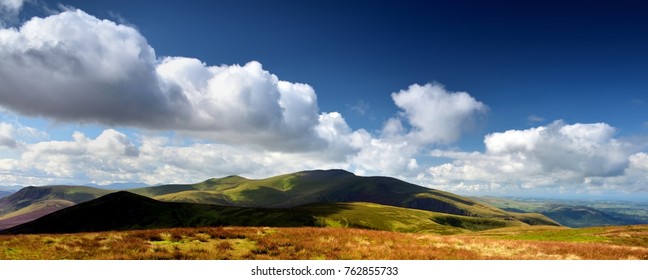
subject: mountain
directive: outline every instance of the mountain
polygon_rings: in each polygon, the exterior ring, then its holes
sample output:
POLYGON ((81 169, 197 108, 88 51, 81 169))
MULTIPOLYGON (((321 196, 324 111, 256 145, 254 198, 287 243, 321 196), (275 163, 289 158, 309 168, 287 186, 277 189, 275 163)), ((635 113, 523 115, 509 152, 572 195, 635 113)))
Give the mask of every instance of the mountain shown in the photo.
POLYGON ((450 193, 420 186, 389 177, 364 177, 342 170, 315 170, 287 174, 259 180, 248 179, 238 176, 211 179, 197 184, 171 185, 134 189, 128 191, 163 201, 186 202, 247 207, 286 208, 313 203, 344 202, 368 202, 392 206, 424 210, 464 216, 517 220, 527 224, 536 224, 557 225, 559 224, 540 214, 507 212, 501 209, 450 193))
POLYGON ((56 186, 36 187, 30 186, 22 189, 6 197, 0 198, 0 229, 4 229, 36 219, 45 215, 70 206, 96 198, 111 192, 111 191, 82 186, 56 186))
POLYGON ((361 202, 312 204, 291 208, 253 208, 170 202, 163 202, 124 191, 120 191, 49 214, 35 220, 0 232, 4 234, 47 233, 68 233, 162 228, 210 226, 243 226, 298 227, 304 226, 347 227, 406 232, 422 232, 444 234, 451 234, 513 226, 529 226, 521 222, 503 219, 470 217, 361 202))
MULTIPOLYGON (((396 207, 416 209, 468 217, 499 219, 533 225, 559 225, 555 221, 537 213, 518 213, 510 212, 454 194, 419 186, 389 177, 364 177, 342 170, 315 170, 287 174, 259 180, 248 179, 238 176, 211 179, 195 184, 176 184, 130 189, 129 192, 162 201, 254 208, 292 208, 304 205, 327 203, 364 202, 396 207)), ((45 187, 27 187, 10 196, 0 199, 0 229, 7 228, 30 221, 61 209, 85 202, 115 191, 81 186, 47 186, 45 187)))

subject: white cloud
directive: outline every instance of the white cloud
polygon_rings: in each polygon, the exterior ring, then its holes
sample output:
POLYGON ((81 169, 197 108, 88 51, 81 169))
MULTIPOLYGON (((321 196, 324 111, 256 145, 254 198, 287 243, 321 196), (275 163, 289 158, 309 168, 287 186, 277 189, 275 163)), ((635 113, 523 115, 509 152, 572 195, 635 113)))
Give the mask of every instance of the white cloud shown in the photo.
POLYGON ((648 172, 648 154, 646 153, 636 153, 629 157, 630 164, 631 168, 648 172))
POLYGON ((532 124, 544 122, 545 120, 546 119, 540 116, 534 115, 530 115, 527 117, 528 123, 532 124))
POLYGON ((312 87, 305 84, 293 83, 279 80, 276 76, 262 69, 261 64, 255 61, 250 62, 245 65, 215 66, 208 67, 196 59, 175 57, 164 59, 157 69, 159 76, 168 83, 178 85, 190 103, 190 107, 182 109, 190 111, 189 121, 170 128, 201 132, 202 136, 230 143, 251 142, 275 149, 299 149, 321 147, 325 144, 317 138, 314 129, 318 124, 319 112, 316 95, 312 87))
POLYGON ((123 125, 156 130, 179 130, 226 143, 245 144, 278 150, 301 150, 317 148, 326 148, 327 144, 315 132, 320 116, 315 91, 309 85, 284 81, 262 68, 260 63, 253 61, 243 65, 208 66, 195 58, 169 57, 158 60, 153 49, 136 29, 107 20, 101 20, 76 9, 44 18, 33 18, 20 27, 0 30, 0 82, 0 105, 24 115, 41 116, 69 122, 91 122, 112 125, 123 125))
MULTIPOLYGON (((128 126, 147 130, 146 135, 158 135, 158 131, 174 131, 190 144, 178 144, 171 138, 150 136, 129 136, 115 129, 106 129, 94 138, 77 131, 67 141, 50 141, 44 132, 17 124, 0 123, 0 145, 4 153, 0 159, 0 180, 9 184, 37 184, 92 181, 99 183, 142 181, 147 183, 194 182, 208 178, 236 174, 253 177, 262 177, 308 169, 343 168, 359 174, 393 176, 426 185, 454 190, 498 190, 552 188, 614 189, 624 187, 637 191, 646 190, 648 174, 648 156, 634 145, 615 138, 616 130, 606 123, 568 124, 558 121, 546 126, 487 134, 484 139, 485 152, 432 150, 431 157, 451 159, 446 163, 433 166, 420 153, 452 143, 475 126, 488 107, 465 92, 451 92, 439 84, 412 85, 390 96, 401 111, 386 121, 381 131, 373 135, 363 129, 353 130, 338 112, 319 112, 315 90, 307 84, 283 81, 254 61, 241 65, 210 66, 196 58, 178 57, 157 57, 153 48, 135 28, 96 18, 80 10, 70 10, 45 18, 33 18, 18 28, 0 28, 0 106, 22 115, 43 117, 65 122, 128 126)), ((24 1, 2 1, 0 7, 19 7, 24 1)), ((361 101, 352 110, 362 114, 369 106, 361 101)), ((528 120, 537 123, 545 120, 532 115, 528 120)))
POLYGON ((23 5, 25 1, 26 0, 0 0, 0 27, 2 27, 4 21, 7 20, 12 20, 17 16, 23 5))
POLYGON ((3 147, 15 148, 17 145, 17 141, 14 139, 15 129, 11 124, 2 122, 4 123, 0 123, 0 147, 5 146, 3 147))
POLYGON ((241 175, 256 178, 310 169, 333 168, 346 168, 350 166, 343 161, 335 161, 323 156, 306 153, 288 153, 265 151, 222 144, 202 143, 176 144, 174 140, 166 137, 144 136, 133 139, 123 133, 113 129, 106 129, 93 139, 80 132, 74 132, 71 140, 61 141, 43 141, 31 144, 25 144, 16 158, 8 158, 0 159, 0 180, 10 184, 88 183, 106 183, 132 181, 141 181, 149 184, 168 183, 193 183, 213 177, 232 175, 241 175))
POLYGON ((486 113, 487 109, 486 105, 476 100, 466 92, 449 92, 441 84, 427 84, 423 85, 413 84, 406 89, 391 95, 396 105, 404 111, 399 112, 399 116, 388 119, 383 126, 379 137, 363 137, 361 142, 360 149, 349 161, 358 173, 372 175, 383 175, 392 176, 412 181, 419 181, 424 169, 416 158, 420 152, 436 144, 449 144, 459 139, 462 133, 472 128, 477 116, 486 113))
POLYGON ((448 92, 442 85, 436 84, 427 84, 423 85, 413 84, 408 89, 392 94, 392 98, 398 107, 404 110, 402 113, 412 127, 409 138, 422 144, 439 143, 447 144, 455 141, 460 138, 461 133, 469 129, 474 125, 475 117, 487 111, 487 106, 476 100, 466 92, 448 92))
POLYGON ((26 0, 0 0, 0 9, 10 10, 11 11, 16 12, 20 10, 23 5, 25 1, 26 0))
POLYGON ((614 138, 616 129, 604 123, 582 124, 566 124, 561 121, 557 121, 549 125, 523 130, 511 130, 500 133, 493 133, 485 136, 485 153, 452 152, 437 150, 431 153, 433 157, 451 158, 453 162, 428 168, 432 184, 455 188, 467 185, 478 186, 487 189, 494 184, 511 188, 539 188, 543 187, 581 189, 612 188, 622 189, 624 184, 614 184, 614 182, 627 177, 630 171, 647 175, 645 171, 640 171, 644 162, 643 153, 634 154, 638 147, 630 143, 614 138))

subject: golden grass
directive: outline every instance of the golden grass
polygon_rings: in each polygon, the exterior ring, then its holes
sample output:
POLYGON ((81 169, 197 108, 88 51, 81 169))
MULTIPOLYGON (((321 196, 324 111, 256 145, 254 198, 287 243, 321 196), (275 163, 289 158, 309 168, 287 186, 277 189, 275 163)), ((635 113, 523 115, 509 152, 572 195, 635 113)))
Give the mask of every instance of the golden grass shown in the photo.
POLYGON ((545 260, 582 259, 648 259, 648 226, 597 228, 588 233, 605 239, 594 242, 589 239, 583 241, 515 240, 515 230, 493 232, 447 236, 354 229, 330 228, 209 227, 197 228, 183 228, 71 234, 47 234, 0 236, 0 259, 153 259, 282 259, 333 259, 337 260, 352 259, 534 259, 545 260))

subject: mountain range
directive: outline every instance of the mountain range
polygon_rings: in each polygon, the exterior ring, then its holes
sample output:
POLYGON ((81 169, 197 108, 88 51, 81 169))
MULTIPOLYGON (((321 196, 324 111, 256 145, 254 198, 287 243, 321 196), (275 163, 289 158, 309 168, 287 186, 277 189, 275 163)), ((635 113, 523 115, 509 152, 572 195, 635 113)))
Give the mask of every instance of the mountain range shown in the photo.
POLYGON ((210 179, 196 184, 174 184, 117 191, 81 186, 61 186, 27 187, 9 196, 0 199, 0 229, 6 229, 4 233, 68 232, 216 225, 309 226, 356 227, 399 231, 451 233, 468 230, 477 230, 511 226, 544 225, 559 226, 557 222, 541 214, 509 212, 481 202, 447 192, 423 187, 388 177, 364 177, 342 170, 314 170, 288 174, 257 180, 234 176, 210 179))

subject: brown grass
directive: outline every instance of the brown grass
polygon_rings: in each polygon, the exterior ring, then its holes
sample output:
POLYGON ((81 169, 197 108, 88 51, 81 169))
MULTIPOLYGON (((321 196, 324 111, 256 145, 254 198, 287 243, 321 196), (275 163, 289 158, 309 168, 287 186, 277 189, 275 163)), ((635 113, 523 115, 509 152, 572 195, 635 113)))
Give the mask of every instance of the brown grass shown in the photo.
POLYGON ((425 234, 413 234, 355 229, 327 228, 281 228, 235 227, 185 228, 70 234, 49 234, 0 236, 0 259, 150 259, 154 260, 171 259, 378 259, 546 259, 554 260, 577 259, 648 259, 648 226, 637 228, 610 228, 596 232, 606 240, 596 242, 519 240, 511 239, 512 232, 505 233, 503 240, 497 233, 445 236, 425 234))

